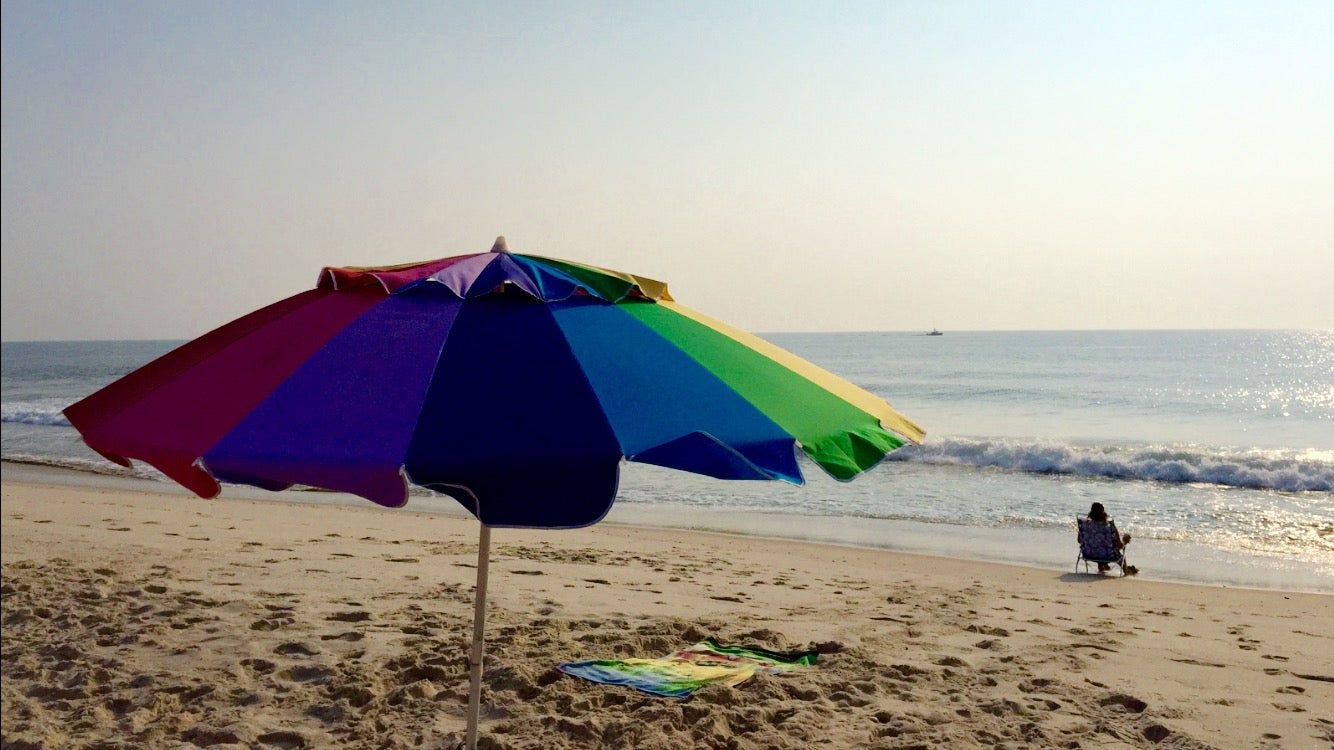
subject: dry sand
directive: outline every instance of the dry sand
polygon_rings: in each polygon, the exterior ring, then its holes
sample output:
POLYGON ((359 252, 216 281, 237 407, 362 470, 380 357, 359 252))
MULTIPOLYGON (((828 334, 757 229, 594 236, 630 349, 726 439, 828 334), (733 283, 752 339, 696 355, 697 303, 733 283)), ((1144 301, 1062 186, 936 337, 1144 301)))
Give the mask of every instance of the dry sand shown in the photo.
MULTIPOLYGON (((1334 743, 1334 596, 1177 585, 847 548, 602 524, 581 531, 497 531, 493 532, 482 748, 1330 748, 1334 743), (738 687, 707 687, 688 699, 667 699, 563 676, 553 667, 566 660, 663 655, 705 637, 778 649, 819 646, 819 665, 794 675, 758 677, 738 687)), ((477 525, 469 519, 398 510, 226 499, 206 501, 176 495, 10 483, 3 484, 3 748, 455 748, 463 737, 477 525)))

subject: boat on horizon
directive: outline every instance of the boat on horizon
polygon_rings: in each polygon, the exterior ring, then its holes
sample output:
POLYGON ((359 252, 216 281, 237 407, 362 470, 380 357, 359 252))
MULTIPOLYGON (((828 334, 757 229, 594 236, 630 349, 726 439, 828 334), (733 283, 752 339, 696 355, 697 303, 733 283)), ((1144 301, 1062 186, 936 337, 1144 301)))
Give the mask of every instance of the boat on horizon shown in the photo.
POLYGON ((944 333, 939 330, 934 328, 925 335, 930 336, 942 336, 944 333))

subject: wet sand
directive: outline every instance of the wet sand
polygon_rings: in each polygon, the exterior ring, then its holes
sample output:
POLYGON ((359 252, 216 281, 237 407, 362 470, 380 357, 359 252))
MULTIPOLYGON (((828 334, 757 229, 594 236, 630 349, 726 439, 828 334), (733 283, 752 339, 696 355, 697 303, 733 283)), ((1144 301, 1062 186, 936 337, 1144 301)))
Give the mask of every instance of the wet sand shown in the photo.
MULTIPOLYGON (((482 746, 493 748, 1329 748, 1334 742, 1334 596, 1171 584, 860 549, 607 524, 576 531, 494 530, 491 560, 482 746), (660 656, 706 637, 778 650, 818 648, 819 664, 796 674, 757 677, 737 687, 710 686, 685 699, 662 698, 564 676, 554 666, 569 660, 660 656)), ((8 482, 3 484, 3 746, 12 748, 455 748, 463 736, 476 557, 476 521, 403 509, 230 499, 205 501, 174 494, 8 482)))

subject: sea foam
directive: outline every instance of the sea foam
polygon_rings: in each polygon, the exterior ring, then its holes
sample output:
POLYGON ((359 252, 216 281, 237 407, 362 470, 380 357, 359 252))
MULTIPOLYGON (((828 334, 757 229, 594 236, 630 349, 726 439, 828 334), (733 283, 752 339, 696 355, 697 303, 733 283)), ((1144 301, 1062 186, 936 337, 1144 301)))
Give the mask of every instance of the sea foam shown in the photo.
POLYGON ((69 402, 64 400, 50 399, 39 399, 34 401, 7 402, 0 406, 0 421, 7 423, 12 423, 42 426, 72 426, 62 413, 65 408, 69 406, 69 402))
POLYGON ((1289 492, 1334 491, 1334 462, 1308 453, 1295 451, 1247 449, 1223 449, 1191 445, 1076 444, 1033 440, 945 438, 918 446, 910 446, 890 455, 891 460, 1000 469, 1042 474, 1054 474, 1177 483, 1200 483, 1254 489, 1269 489, 1289 492))

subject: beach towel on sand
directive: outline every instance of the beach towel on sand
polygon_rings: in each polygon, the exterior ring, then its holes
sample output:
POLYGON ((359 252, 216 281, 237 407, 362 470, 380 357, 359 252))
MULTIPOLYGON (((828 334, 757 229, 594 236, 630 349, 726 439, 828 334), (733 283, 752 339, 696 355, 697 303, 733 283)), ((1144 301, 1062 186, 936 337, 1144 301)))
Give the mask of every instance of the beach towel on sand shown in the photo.
POLYGON ((816 651, 781 653, 754 647, 734 647, 722 645, 711 639, 706 640, 662 658, 649 659, 597 660, 564 663, 557 666, 562 672, 598 683, 627 686, 653 694, 668 697, 686 697, 705 685, 713 683, 738 685, 758 673, 783 674, 816 664, 816 651))

